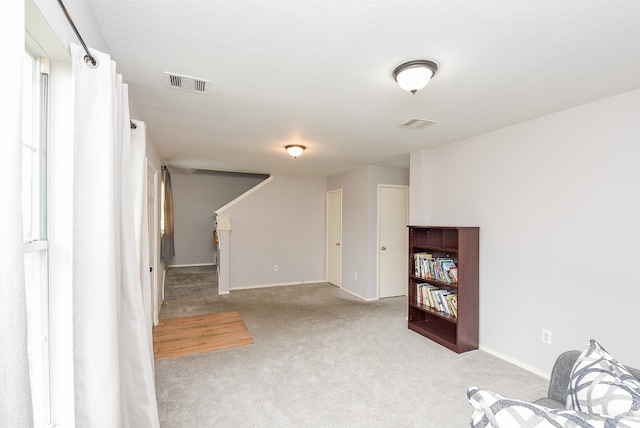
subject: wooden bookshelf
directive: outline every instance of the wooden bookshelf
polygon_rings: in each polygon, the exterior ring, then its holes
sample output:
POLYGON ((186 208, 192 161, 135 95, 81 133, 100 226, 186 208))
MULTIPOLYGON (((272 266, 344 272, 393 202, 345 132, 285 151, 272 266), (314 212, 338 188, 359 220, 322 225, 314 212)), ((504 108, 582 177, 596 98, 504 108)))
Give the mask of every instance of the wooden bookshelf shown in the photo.
POLYGON ((478 302, 479 262, 479 227, 470 227, 408 226, 409 240, 408 298, 408 328, 458 353, 478 349, 478 330, 479 308, 478 302), (447 274, 439 277, 430 277, 428 268, 426 274, 416 267, 415 254, 428 253, 436 260, 453 259, 457 269, 457 281, 447 274), (457 294, 457 315, 450 306, 444 310, 439 310, 419 300, 425 292, 418 292, 419 284, 446 291, 451 294, 457 294))

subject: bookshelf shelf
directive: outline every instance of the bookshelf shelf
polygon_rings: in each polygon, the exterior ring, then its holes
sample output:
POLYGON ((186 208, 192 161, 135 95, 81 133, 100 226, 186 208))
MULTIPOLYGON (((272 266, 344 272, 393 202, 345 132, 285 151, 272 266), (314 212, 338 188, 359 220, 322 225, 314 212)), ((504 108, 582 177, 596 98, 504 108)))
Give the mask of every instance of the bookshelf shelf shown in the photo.
POLYGON ((425 305, 415 302, 410 302, 409 305, 419 310, 426 312, 435 316, 446 320, 452 323, 457 323, 457 317, 453 316, 437 310, 430 308, 425 305))
POLYGON ((458 353, 464 352, 478 348, 478 325, 479 311, 478 307, 479 255, 479 227, 469 227, 409 226, 408 306, 408 328, 458 353), (452 260, 458 273, 456 277, 448 274, 446 263, 452 260))
POLYGON ((424 282, 425 280, 432 284, 443 287, 447 287, 449 288, 456 289, 457 287, 457 283, 449 283, 441 282, 437 280, 433 279, 427 279, 418 277, 411 275, 409 275, 410 279, 412 279, 418 282, 424 282))
POLYGON ((449 328, 449 329, 440 327, 436 328, 430 323, 424 322, 417 322, 409 325, 409 329, 410 329, 434 341, 445 347, 450 348, 450 344, 455 341, 455 331, 449 328))

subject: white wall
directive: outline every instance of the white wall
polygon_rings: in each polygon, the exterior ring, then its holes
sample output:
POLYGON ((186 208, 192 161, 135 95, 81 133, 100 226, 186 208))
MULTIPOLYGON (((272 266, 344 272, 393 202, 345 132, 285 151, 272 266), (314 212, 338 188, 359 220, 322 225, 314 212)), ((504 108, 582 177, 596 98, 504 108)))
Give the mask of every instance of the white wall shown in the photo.
POLYGON ((174 210, 174 225, 175 257, 169 264, 173 266, 180 265, 205 265, 214 263, 214 252, 216 247, 212 239, 212 232, 214 228, 214 212, 226 204, 266 179, 267 175, 239 174, 211 171, 196 171, 191 173, 170 168, 173 194, 174 210))
POLYGON ((329 178, 327 184, 327 190, 342 189, 343 193, 342 236, 342 288, 347 291, 366 300, 377 299, 377 218, 378 184, 409 185, 409 171, 405 169, 373 166, 366 166, 329 178))
POLYGON ((430 225, 480 226, 480 341, 481 347, 544 373, 550 372, 555 357, 564 350, 585 348, 591 338, 597 339, 607 350, 624 363, 640 368, 640 341, 634 339, 638 324, 637 306, 640 299, 640 283, 635 272, 640 254, 640 89, 509 127, 429 151, 425 177, 412 177, 412 184, 426 183, 427 205, 426 219, 430 225), (540 341, 542 328, 552 330, 553 345, 544 344, 540 341))
POLYGON ((231 225, 230 240, 230 290, 255 287, 325 281, 325 204, 326 178, 273 175, 273 179, 258 190, 227 206, 218 211, 219 216, 229 217, 231 225), (273 265, 278 265, 278 271, 274 272, 273 265))
POLYGON ((429 150, 423 150, 418 152, 412 153, 410 161, 410 182, 409 197, 410 201, 409 210, 409 225, 422 225, 427 224, 427 197, 425 189, 427 188, 428 166, 429 150))

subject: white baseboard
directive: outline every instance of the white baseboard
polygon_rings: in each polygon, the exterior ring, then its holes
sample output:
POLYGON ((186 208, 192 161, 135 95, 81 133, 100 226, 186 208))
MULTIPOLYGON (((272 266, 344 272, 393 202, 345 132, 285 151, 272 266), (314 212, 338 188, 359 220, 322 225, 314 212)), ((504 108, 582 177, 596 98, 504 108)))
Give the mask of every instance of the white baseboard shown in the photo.
POLYGON ((343 291, 344 291, 361 300, 369 302, 378 300, 380 299, 376 297, 374 298, 366 298, 360 295, 345 288, 341 287, 339 288, 343 291))
POLYGON ((216 264, 214 263, 200 263, 198 264, 181 264, 171 265, 167 266, 167 268, 176 267, 191 267, 208 266, 212 266, 216 264))
POLYGON ((325 280, 307 280, 303 281, 289 282, 282 283, 260 284, 243 286, 235 287, 230 287, 230 291, 237 290, 256 289, 261 288, 278 287, 282 286, 297 285, 308 284, 321 283, 325 283, 325 280))
MULTIPOLYGON (((324 279, 319 280, 308 280, 302 281, 281 283, 261 284, 252 285, 235 287, 230 288, 231 291, 237 290, 241 290, 254 289, 275 287, 295 285, 309 284, 324 283, 328 282, 324 279)), ((361 300, 368 302, 380 300, 377 297, 373 298, 366 298, 344 288, 335 286, 343 291, 361 300)))
POLYGON ((550 373, 542 371, 538 369, 524 363, 520 361, 504 355, 490 348, 480 345, 479 349, 501 359, 517 366, 528 371, 547 379, 550 379, 550 373))

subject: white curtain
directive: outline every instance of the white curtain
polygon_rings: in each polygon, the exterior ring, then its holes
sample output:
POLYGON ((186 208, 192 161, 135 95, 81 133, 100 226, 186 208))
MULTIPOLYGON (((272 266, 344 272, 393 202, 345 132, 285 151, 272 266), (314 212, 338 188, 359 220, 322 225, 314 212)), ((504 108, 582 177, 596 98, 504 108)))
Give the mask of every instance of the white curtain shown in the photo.
POLYGON ((142 295, 140 268, 134 218, 135 206, 132 191, 131 153, 127 86, 122 83, 122 77, 115 72, 115 64, 108 55, 92 50, 98 61, 98 68, 92 68, 84 62, 85 53, 80 46, 71 44, 74 85, 74 144, 73 263, 74 373, 76 427, 159 427, 153 376, 152 350, 149 346, 148 330, 142 295))
POLYGON ((20 83, 22 79, 22 66, 24 51, 24 4, 22 0, 3 0, 0 16, 0 56, 3 60, 3 64, 0 68, 0 81, 8 83, 3 87, 0 99, 0 139, 2 146, 2 153, 0 157, 0 171, 2 175, 2 183, 0 187, 0 219, 3 229, 0 239, 0 427, 33 427, 27 348, 27 323, 24 272, 24 265, 21 193, 22 185, 21 169, 22 149, 21 143, 22 87, 20 83))

